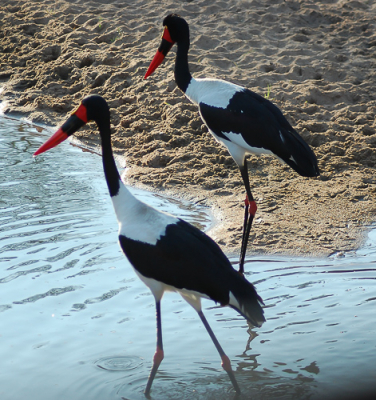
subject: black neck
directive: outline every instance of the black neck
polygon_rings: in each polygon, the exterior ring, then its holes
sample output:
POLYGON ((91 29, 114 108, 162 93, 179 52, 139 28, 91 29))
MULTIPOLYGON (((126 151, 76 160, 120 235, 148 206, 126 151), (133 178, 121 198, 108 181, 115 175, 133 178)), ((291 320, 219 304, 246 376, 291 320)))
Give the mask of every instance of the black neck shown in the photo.
POLYGON ((102 142, 102 159, 104 171, 105 176, 110 195, 112 197, 118 194, 120 186, 120 176, 118 171, 116 165, 113 154, 111 143, 111 134, 110 127, 108 123, 98 123, 98 127, 99 129, 102 142))
POLYGON ((175 65, 175 80, 178 87, 185 93, 190 82, 192 77, 189 71, 188 61, 189 39, 188 40, 182 41, 177 43, 177 51, 175 65))

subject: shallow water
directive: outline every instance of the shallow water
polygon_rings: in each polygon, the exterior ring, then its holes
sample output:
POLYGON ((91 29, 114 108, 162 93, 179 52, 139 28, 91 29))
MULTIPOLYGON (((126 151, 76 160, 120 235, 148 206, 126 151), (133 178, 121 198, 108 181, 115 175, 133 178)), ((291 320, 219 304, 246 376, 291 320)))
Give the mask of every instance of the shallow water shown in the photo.
MULTIPOLYGON (((65 143, 33 160, 32 155, 51 132, 40 133, 29 124, 0 117, 0 351, 0 400, 28 399, 142 399, 155 347, 155 317, 154 300, 148 289, 138 280, 117 245, 117 225, 103 176, 100 157, 65 143)), ((346 256, 321 259, 267 257, 248 258, 245 268, 249 279, 255 284, 265 303, 266 323, 260 328, 250 330, 244 319, 228 308, 219 308, 209 301, 204 301, 204 311, 219 340, 230 358, 242 391, 241 399, 316 399, 345 397, 376 389, 376 289, 376 234, 373 230, 365 247, 346 256)), ((230 399, 235 397, 226 373, 221 369, 219 357, 195 311, 177 295, 169 292, 162 301, 162 320, 165 357, 153 385, 152 399, 230 399)), ((161 209, 169 211, 205 228, 211 223, 204 209, 135 190, 136 195, 161 209)))

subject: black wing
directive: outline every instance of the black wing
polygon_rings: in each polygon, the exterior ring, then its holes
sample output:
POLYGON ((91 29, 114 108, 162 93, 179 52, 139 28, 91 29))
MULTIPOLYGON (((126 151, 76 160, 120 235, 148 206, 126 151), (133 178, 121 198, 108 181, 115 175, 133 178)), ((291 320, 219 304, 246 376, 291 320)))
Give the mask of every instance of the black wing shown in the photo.
POLYGON ((232 273, 237 274, 230 262, 216 243, 209 237, 198 229, 182 220, 175 224, 168 225, 165 235, 161 237, 155 245, 148 244, 121 236, 119 238, 122 249, 134 268, 146 277, 152 278, 177 288, 193 290, 207 295, 215 301, 224 305, 229 303, 229 287, 228 280, 232 273))
POLYGON ((288 164, 301 175, 306 176, 315 176, 319 175, 316 156, 308 145, 294 129, 284 116, 277 106, 263 97, 247 89, 243 89, 235 93, 226 108, 215 107, 202 103, 199 104, 200 112, 203 119, 211 131, 224 140, 229 140, 224 133, 229 132, 241 135, 248 146, 269 150, 288 164))

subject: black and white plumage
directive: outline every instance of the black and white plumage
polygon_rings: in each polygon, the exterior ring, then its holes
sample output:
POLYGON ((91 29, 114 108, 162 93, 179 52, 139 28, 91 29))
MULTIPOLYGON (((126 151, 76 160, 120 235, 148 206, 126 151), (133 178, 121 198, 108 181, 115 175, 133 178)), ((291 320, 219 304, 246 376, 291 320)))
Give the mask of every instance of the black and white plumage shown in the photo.
POLYGON ((117 170, 112 151, 110 125, 110 112, 106 102, 101 96, 93 95, 84 99, 79 107, 54 135, 33 154, 37 155, 57 145, 91 120, 95 121, 99 129, 102 146, 102 157, 105 176, 119 226, 119 240, 121 248, 139 277, 152 291, 156 304, 157 326, 157 346, 153 361, 153 366, 144 392, 149 395, 152 383, 164 355, 163 350, 160 304, 164 291, 177 291, 196 310, 215 345, 221 357, 223 367, 228 374, 236 391, 240 391, 229 360, 218 342, 201 309, 201 298, 210 299, 223 306, 228 305, 236 310, 255 326, 260 326, 264 321, 262 302, 253 285, 235 270, 218 245, 203 232, 186 222, 169 214, 161 212, 138 200, 134 197, 123 183, 117 170))
POLYGON ((177 50, 175 68, 175 79, 178 86, 191 101, 198 105, 200 116, 216 140, 226 146, 229 152, 239 167, 247 193, 243 234, 240 262, 240 272, 243 272, 244 259, 250 230, 257 207, 250 189, 246 159, 247 154, 271 154, 276 156, 287 164, 302 176, 313 177, 320 175, 315 154, 307 144, 288 122, 278 107, 263 97, 247 89, 232 83, 217 79, 195 79, 190 75, 188 63, 188 52, 190 44, 189 33, 189 27, 186 21, 176 14, 172 14, 163 19, 164 31, 161 44, 145 75, 146 79, 159 66, 173 45, 177 42, 177 50))

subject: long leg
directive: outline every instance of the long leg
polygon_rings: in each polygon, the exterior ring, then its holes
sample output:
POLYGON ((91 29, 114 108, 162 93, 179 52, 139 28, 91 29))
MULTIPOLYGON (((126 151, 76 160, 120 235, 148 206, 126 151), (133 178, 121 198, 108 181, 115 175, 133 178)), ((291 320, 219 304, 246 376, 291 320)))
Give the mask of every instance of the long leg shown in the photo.
POLYGON ((246 159, 244 159, 244 164, 240 167, 240 171, 243 179, 246 190, 247 195, 245 201, 245 211, 243 228, 243 232, 241 250, 239 264, 239 271, 242 275, 244 272, 244 263, 248 241, 250 232, 255 214, 257 210, 257 206, 250 189, 247 164, 246 159))
POLYGON ((199 315, 214 344, 218 351, 222 360, 222 366, 223 368, 227 373, 232 383, 235 390, 238 394, 240 393, 240 389, 237 382, 234 374, 232 370, 231 363, 228 357, 224 352, 209 324, 204 315, 202 311, 198 311, 198 315, 199 315))
POLYGON ((153 365, 150 373, 146 387, 144 394, 148 397, 149 396, 152 384, 159 366, 164 358, 163 345, 162 336, 161 317, 161 313, 160 300, 156 301, 156 312, 157 334, 157 340, 156 351, 154 355, 153 361, 153 365))

